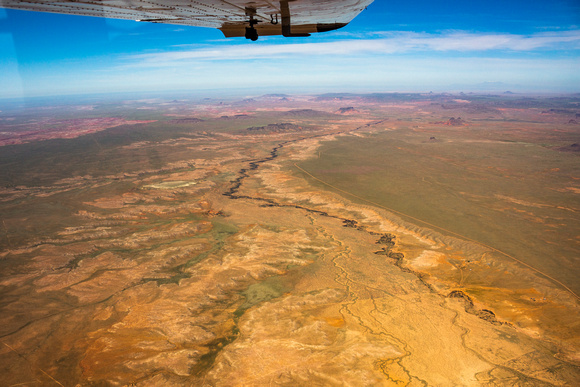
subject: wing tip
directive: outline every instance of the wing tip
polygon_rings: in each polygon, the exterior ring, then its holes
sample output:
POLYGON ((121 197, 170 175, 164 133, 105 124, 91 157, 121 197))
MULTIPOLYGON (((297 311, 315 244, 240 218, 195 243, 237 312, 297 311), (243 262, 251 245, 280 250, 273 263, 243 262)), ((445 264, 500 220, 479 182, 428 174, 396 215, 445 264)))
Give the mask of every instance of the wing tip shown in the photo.
POLYGON ((344 27, 349 23, 320 23, 316 25, 317 29, 317 32, 326 32, 336 30, 344 27))

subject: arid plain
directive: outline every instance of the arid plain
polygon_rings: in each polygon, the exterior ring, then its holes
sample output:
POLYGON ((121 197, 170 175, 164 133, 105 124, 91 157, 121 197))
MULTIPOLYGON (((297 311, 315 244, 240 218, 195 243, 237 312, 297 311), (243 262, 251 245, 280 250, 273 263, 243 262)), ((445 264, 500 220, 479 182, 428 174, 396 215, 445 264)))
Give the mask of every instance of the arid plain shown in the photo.
POLYGON ((268 95, 247 99, 198 99, 185 97, 120 100, 92 99, 25 107, 0 107, 0 384, 8 386, 74 385, 195 386, 378 386, 560 386, 580 383, 580 198, 580 96, 535 97, 509 94, 500 95, 446 94, 332 94, 317 96, 268 95))

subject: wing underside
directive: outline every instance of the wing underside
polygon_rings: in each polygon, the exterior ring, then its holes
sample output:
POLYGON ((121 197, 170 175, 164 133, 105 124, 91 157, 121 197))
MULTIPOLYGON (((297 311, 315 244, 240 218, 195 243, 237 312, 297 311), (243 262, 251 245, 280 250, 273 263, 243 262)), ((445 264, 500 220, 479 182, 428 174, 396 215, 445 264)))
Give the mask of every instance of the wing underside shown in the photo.
POLYGON ((243 0, 209 0, 201 1, 179 0, 148 1, 140 0, 95 0, 91 1, 63 0, 52 1, 36 0, 0 0, 0 7, 24 10, 132 20, 181 25, 216 28, 220 29, 226 37, 244 36, 248 27, 253 27, 259 35, 274 35, 299 36, 315 32, 321 32, 339 28, 347 24, 374 0, 284 0, 280 1, 260 0, 251 1, 243 0), (251 20, 255 21, 250 25, 251 20))

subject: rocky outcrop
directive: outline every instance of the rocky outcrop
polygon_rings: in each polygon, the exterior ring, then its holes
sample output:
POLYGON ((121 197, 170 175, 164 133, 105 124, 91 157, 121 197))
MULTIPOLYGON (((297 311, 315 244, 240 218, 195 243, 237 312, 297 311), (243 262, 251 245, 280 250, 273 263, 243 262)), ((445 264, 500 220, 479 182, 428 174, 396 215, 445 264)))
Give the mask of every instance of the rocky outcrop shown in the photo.
POLYGON ((360 112, 352 106, 350 107, 343 107, 338 110, 337 113, 342 114, 355 114, 360 112))
POLYGON ((440 125, 455 126, 466 126, 467 122, 460 117, 454 118, 456 117, 451 117, 449 120, 445 121, 440 121, 432 122, 432 124, 440 125))

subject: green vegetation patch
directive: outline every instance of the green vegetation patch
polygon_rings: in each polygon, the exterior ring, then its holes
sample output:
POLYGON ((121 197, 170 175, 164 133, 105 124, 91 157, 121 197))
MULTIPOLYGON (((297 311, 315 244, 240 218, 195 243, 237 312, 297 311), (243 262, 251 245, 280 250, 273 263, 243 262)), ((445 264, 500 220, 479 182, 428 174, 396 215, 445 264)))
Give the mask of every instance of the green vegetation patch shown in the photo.
POLYGON ((285 283, 278 275, 273 277, 269 277, 261 282, 250 285, 242 294, 245 298, 245 302, 241 305, 235 313, 236 316, 240 316, 248 309, 256 305, 279 297, 285 293, 289 292, 290 290, 285 283))

